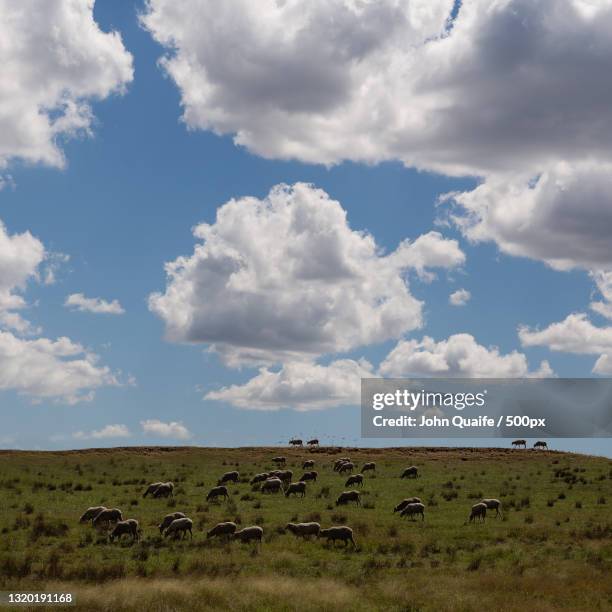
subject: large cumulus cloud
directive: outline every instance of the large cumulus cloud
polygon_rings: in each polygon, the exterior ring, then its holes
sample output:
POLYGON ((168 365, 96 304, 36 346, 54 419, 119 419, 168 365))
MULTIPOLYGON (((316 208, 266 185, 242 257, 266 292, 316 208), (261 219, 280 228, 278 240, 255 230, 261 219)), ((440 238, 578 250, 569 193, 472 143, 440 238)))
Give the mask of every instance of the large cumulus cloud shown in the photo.
POLYGON ((456 241, 445 239, 436 232, 424 235, 413 242, 405 241, 389 256, 380 252, 372 236, 350 229, 343 207, 323 191, 306 184, 274 187, 265 199, 245 198, 230 201, 219 208, 214 224, 199 224, 193 234, 200 240, 191 256, 180 257, 166 266, 168 279, 165 291, 149 296, 149 307, 164 321, 169 341, 209 344, 230 364, 280 362, 346 351, 357 347, 397 337, 422 325, 422 303, 410 293, 404 272, 411 268, 424 275, 430 266, 449 268, 463 264, 464 256, 456 241))

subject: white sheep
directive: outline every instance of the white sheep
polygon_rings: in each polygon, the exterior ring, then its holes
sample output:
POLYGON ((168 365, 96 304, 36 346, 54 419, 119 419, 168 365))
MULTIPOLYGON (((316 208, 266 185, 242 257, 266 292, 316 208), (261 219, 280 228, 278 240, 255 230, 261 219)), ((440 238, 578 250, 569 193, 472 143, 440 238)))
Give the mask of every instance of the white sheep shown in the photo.
POLYGON ((485 521, 487 509, 487 504, 480 502, 472 506, 470 515, 469 516, 469 522, 475 522, 475 519, 478 518, 483 522, 485 521))
POLYGON ((243 543, 252 541, 256 541, 261 542, 263 535, 263 528, 259 526, 250 526, 238 531, 233 534, 233 539, 238 539, 243 543))
POLYGON ((334 545, 336 540, 344 541, 346 547, 349 541, 352 543, 354 548, 356 548, 356 544, 353 535, 353 531, 350 527, 344 526, 335 526, 325 529, 321 529, 318 537, 322 537, 332 541, 334 545))
POLYGON ((185 513, 180 512, 174 512, 166 515, 163 519, 158 527, 161 535, 166 528, 176 519, 186 517, 185 513))
POLYGON ((220 536, 229 536, 233 535, 236 531, 237 527, 236 523, 228 521, 219 523, 212 528, 207 532, 207 539, 220 536))
POLYGON ((190 518, 184 517, 173 520, 167 528, 164 534, 164 537, 168 537, 170 535, 174 535, 176 538, 180 532, 182 540, 185 536, 188 531, 192 539, 193 537, 192 529, 193 525, 193 521, 190 518))
POLYGON ((320 530, 320 524, 316 522, 296 523, 288 522, 285 528, 286 530, 291 532, 297 537, 301 537, 305 539, 309 536, 313 535, 318 537, 320 530))
POLYGON ((424 504, 418 502, 414 502, 406 505, 400 513, 400 517, 409 516, 413 520, 416 515, 421 515, 423 522, 424 520, 424 511, 425 507, 424 504))
POLYGON ((261 493, 276 493, 283 490, 282 483, 281 479, 274 477, 276 478, 270 478, 263 482, 260 489, 261 493))
POLYGON ((408 504, 415 503, 422 503, 421 499, 417 497, 410 497, 412 498, 407 498, 398 503, 395 507, 393 511, 394 513, 399 512, 401 512, 408 504))
POLYGON ((97 514, 103 510, 107 510, 105 506, 97 506, 93 507, 90 507, 83 513, 79 519, 79 522, 82 523, 87 522, 93 519, 97 514))
POLYGON ((502 502, 497 499, 483 499, 479 502, 485 504, 489 510, 496 510, 496 513, 495 517, 502 516, 503 518, 502 509, 502 502))
POLYGON ((126 520, 117 522, 109 537, 110 542, 113 542, 115 538, 120 539, 123 535, 127 534, 131 536, 133 541, 138 541, 140 533, 139 522, 135 519, 128 519, 126 520))
POLYGON ((290 483, 285 492, 285 496, 288 497, 292 494, 296 495, 301 494, 300 496, 303 497, 306 495, 306 483, 302 481, 290 483))

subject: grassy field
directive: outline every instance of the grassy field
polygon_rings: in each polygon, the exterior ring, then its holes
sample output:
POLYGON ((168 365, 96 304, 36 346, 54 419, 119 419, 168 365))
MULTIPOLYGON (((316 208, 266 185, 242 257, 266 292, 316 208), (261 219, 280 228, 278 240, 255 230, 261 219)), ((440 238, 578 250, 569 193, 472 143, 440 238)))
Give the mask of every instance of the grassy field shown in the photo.
POLYGON ((489 449, 325 449, 312 453, 306 450, 269 448, 219 449, 183 448, 124 448, 66 452, 0 452, 0 590, 70 591, 76 594, 78 610, 310 610, 347 608, 351 610, 525 610, 612 610, 612 460, 548 451, 489 449), (310 484, 305 499, 260 494, 247 483, 253 474, 273 468, 271 457, 283 453, 296 477, 300 477, 302 460, 313 457, 320 480, 310 484), (122 508, 124 518, 137 518, 144 532, 141 543, 108 543, 105 533, 78 523, 79 515, 91 504, 122 508), (334 502, 347 477, 332 472, 332 460, 345 454, 360 465, 368 459, 377 463, 377 473, 366 477, 362 507, 335 507, 334 502), (289 521, 317 520, 324 527, 342 523, 354 528, 357 550, 329 547, 321 540, 303 541, 283 532, 283 526, 289 521), (243 526, 257 524, 265 528, 262 546, 206 540, 205 531, 221 520, 232 520, 243 526), (181 510, 194 520, 194 540, 163 541, 156 526, 166 513, 181 510), (503 520, 489 516, 485 524, 465 524, 471 505, 484 496, 502 499, 505 512, 503 520), (223 472, 238 469, 243 482, 230 486, 230 502, 206 503, 205 494, 223 472), (391 511, 396 503, 407 496, 420 496, 426 505, 425 522, 402 519, 391 511), (176 486, 173 499, 142 498, 146 483, 171 480, 176 486), (417 480, 400 480, 402 468, 415 464, 423 475, 417 480))

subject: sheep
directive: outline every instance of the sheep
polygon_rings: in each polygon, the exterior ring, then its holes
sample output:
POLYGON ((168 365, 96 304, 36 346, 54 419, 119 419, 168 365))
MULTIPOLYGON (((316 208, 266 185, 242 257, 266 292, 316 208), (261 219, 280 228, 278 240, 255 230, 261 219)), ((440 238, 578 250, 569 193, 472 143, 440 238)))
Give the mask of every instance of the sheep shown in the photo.
POLYGON ((206 497, 206 501, 210 501, 219 497, 224 497, 225 499, 229 499, 228 489, 224 486, 216 486, 211 489, 208 493, 206 497))
POLYGON ((288 497, 292 494, 298 495, 298 493, 302 494, 299 496, 304 497, 306 494, 306 483, 302 481, 290 483, 285 492, 285 496, 288 497))
POLYGON ((208 531, 206 536, 208 540, 213 537, 224 536, 232 536, 235 532, 237 528, 236 523, 232 522, 221 522, 216 525, 208 531))
POLYGON ((547 443, 544 441, 536 441, 534 445, 534 449, 539 449, 537 448, 545 449, 549 450, 548 449, 547 443))
POLYGON ((157 487, 153 493, 153 497, 156 498, 173 496, 173 484, 171 487, 171 483, 162 483, 157 487))
POLYGON ((340 459, 339 459, 334 462, 333 471, 337 472, 344 463, 348 462, 346 459, 342 458, 340 459))
POLYGON ((268 478, 279 478, 280 480, 280 476, 285 473, 284 472, 283 470, 271 470, 268 474, 268 478))
POLYGON ((300 439, 294 438, 290 440, 289 443, 292 446, 301 446, 303 445, 303 441, 300 439))
POLYGON ((221 485, 229 482, 238 483, 240 476, 238 471, 231 471, 227 472, 218 480, 217 485, 221 485))
POLYGON ((276 493, 283 490, 282 481, 278 478, 270 478, 262 483, 260 490, 263 493, 276 493))
POLYGON ((251 526, 242 529, 242 530, 235 532, 232 536, 233 539, 239 539, 242 543, 253 541, 257 541, 261 543, 263 535, 263 528, 259 526, 251 526))
POLYGON ((358 474, 354 475, 350 475, 345 484, 346 488, 347 487, 354 485, 363 486, 363 482, 364 478, 362 474, 358 474))
POLYGON ((79 523, 84 523, 89 521, 93 519, 97 514, 103 510, 107 510, 105 506, 97 506, 93 507, 90 507, 83 513, 79 519, 79 523))
POLYGON ((139 522, 135 519, 128 519, 126 520, 117 522, 109 537, 110 542, 113 542, 115 538, 121 539, 121 536, 126 534, 131 535, 133 541, 138 541, 140 533, 139 522))
POLYGON ((271 460, 275 463, 284 465, 286 462, 286 457, 282 456, 277 456, 279 457, 275 457, 271 460))
POLYGON ((336 526, 325 529, 321 529, 319 532, 318 537, 322 537, 332 541, 334 545, 336 540, 344 541, 346 547, 349 541, 352 543, 354 548, 356 548, 356 544, 353 535, 353 531, 350 527, 344 526, 336 526))
POLYGON ((161 482, 157 482, 149 484, 143 495, 143 498, 146 498, 148 494, 154 494, 155 490, 161 485, 164 484, 161 482))
POLYGON ((484 523, 486 516, 487 506, 484 502, 480 502, 472 506, 470 515, 469 516, 469 522, 475 522, 475 518, 480 518, 484 523))
POLYGON ((321 528, 319 523, 315 522, 299 523, 294 523, 290 522, 286 525, 285 529, 291 532, 297 537, 301 537, 305 539, 309 536, 313 535, 318 537, 321 528))
POLYGON ((257 474, 251 479, 250 484, 253 485, 264 481, 271 476, 270 475, 270 474, 266 472, 257 474))
POLYGON ((361 505, 360 495, 362 494, 358 491, 352 490, 350 491, 345 491, 339 495, 336 501, 336 506, 347 504, 349 502, 354 502, 358 505, 361 505))
POLYGON ((355 466, 352 462, 345 462, 343 463, 342 463, 338 470, 339 473, 342 474, 345 472, 352 472, 355 466))
POLYGON ((502 508, 502 502, 497 499, 482 499, 479 503, 484 503, 487 507, 487 509, 491 510, 495 509, 496 513, 495 517, 502 516, 503 519, 502 508))
POLYGON ((318 476, 318 472, 313 470, 314 471, 305 472, 299 480, 304 482, 311 481, 316 481, 318 476))
POLYGON ((192 529, 193 527, 193 522, 190 518, 184 517, 173 520, 167 528, 164 534, 164 537, 168 537, 169 535, 173 535, 177 538, 179 533, 181 534, 181 540, 185 538, 187 532, 189 532, 192 539, 193 537, 192 529))
POLYGON ((92 522, 92 526, 96 527, 99 525, 105 524, 116 523, 123 520, 123 516, 121 510, 114 508, 112 509, 105 509, 101 511, 93 518, 92 522))
POLYGON ((401 475, 401 478, 418 478, 419 476, 418 472, 418 468, 415 466, 410 466, 403 471, 401 475))
POLYGON ((285 482, 289 482, 293 479, 293 474, 292 470, 285 470, 278 472, 276 477, 285 482))
POLYGON ((394 513, 399 512, 401 512, 408 504, 415 503, 422 503, 421 499, 417 497, 410 497, 412 498, 407 498, 403 500, 395 506, 393 511, 394 513))
POLYGON ((315 464, 315 461, 313 460, 307 460, 303 462, 302 469, 304 470, 308 468, 313 468, 315 464))
POLYGON ((162 522, 158 526, 160 534, 162 534, 165 529, 176 519, 180 518, 184 518, 187 516, 181 512, 174 512, 169 514, 168 514, 163 518, 162 522))
POLYGON ((424 520, 424 511, 425 507, 422 503, 414 502, 415 503, 410 503, 406 505, 400 513, 400 517, 410 516, 413 521, 415 515, 421 515, 423 522, 424 520))
POLYGON ((526 440, 522 439, 518 439, 516 440, 515 440, 511 443, 513 447, 521 447, 526 448, 527 443, 526 440))
POLYGON ((364 464, 362 468, 361 473, 363 473, 370 470, 372 471, 376 471, 376 463, 374 462, 368 462, 364 464))
POLYGON ((307 443, 308 446, 318 446, 319 444, 319 440, 315 438, 310 440, 307 443))

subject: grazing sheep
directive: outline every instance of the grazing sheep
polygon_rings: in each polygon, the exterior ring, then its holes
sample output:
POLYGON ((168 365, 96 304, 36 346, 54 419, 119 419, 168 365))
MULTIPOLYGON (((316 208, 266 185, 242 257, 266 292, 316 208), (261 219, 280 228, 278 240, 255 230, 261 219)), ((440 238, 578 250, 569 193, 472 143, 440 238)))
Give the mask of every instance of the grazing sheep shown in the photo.
POLYGON ((347 504, 349 502, 354 502, 358 505, 361 505, 360 495, 362 494, 358 491, 352 490, 350 491, 346 491, 340 494, 336 501, 336 506, 341 505, 347 504))
POLYGON ((367 471, 376 471, 376 463, 374 462, 368 462, 364 464, 362 468, 361 473, 363 473, 367 471))
POLYGON ((275 463, 284 465, 286 462, 286 457, 282 456, 277 456, 279 457, 275 457, 271 460, 275 463))
POLYGON ((539 448, 544 449, 548 449, 547 443, 544 441, 537 441, 536 443, 535 441, 534 448, 537 449, 539 448))
POLYGON ((263 528, 259 526, 250 526, 238 531, 233 534, 233 539, 239 539, 242 543, 253 541, 257 541, 261 543, 263 535, 263 528))
POLYGON ((169 535, 173 535, 177 538, 179 533, 181 534, 181 539, 185 538, 188 531, 193 539, 192 527, 193 529, 193 522, 190 518, 184 517, 173 520, 167 528, 164 534, 164 537, 168 537, 169 535))
POLYGON ((264 481, 271 476, 270 475, 270 474, 266 472, 258 474, 257 474, 251 479, 250 483, 251 485, 259 483, 264 481))
POLYGON ((480 502, 472 506, 470 515, 469 516, 469 522, 475 522, 475 518, 480 518, 484 523, 486 516, 487 506, 484 502, 480 502))
POLYGON ((308 446, 318 446, 319 444, 319 440, 315 438, 310 440, 307 443, 308 446))
POLYGON ((306 483, 302 481, 290 483, 285 492, 285 496, 288 497, 292 494, 296 495, 299 493, 301 497, 304 497, 306 493, 306 483))
POLYGON ((339 459, 334 462, 333 471, 337 472, 344 463, 349 462, 349 461, 343 458, 342 458, 340 459, 339 459))
POLYGON ((282 481, 278 478, 270 478, 262 483, 260 490, 263 493, 276 493, 283 490, 282 481))
POLYGON ((512 446, 515 447, 521 447, 526 448, 527 443, 526 440, 522 439, 517 439, 512 442, 512 446))
POLYGON ((423 522, 424 520, 424 511, 425 507, 424 504, 417 502, 407 504, 404 508, 400 513, 400 517, 409 516, 413 521, 415 516, 416 515, 421 515, 423 522))
POLYGON ((416 466, 412 466, 407 468, 402 472, 401 476, 402 480, 404 478, 419 478, 418 469, 416 466))
POLYGON ((285 470, 278 472, 276 477, 285 482, 289 482, 293 479, 293 474, 292 470, 285 470))
POLYGON ((91 524, 95 527, 106 524, 116 523, 123 520, 122 511, 116 508, 111 509, 105 509, 101 511, 94 517, 91 524))
POLYGON ((297 537, 302 537, 305 539, 309 536, 313 535, 318 537, 320 530, 320 524, 316 522, 298 523, 293 523, 291 522, 286 525, 285 529, 291 532, 297 537))
POLYGON ((313 460, 307 460, 303 462, 302 469, 313 468, 315 464, 315 461, 313 460))
POLYGON ((304 482, 309 481, 316 481, 318 476, 318 472, 313 470, 314 471, 305 472, 299 480, 304 482))
POLYGON ((497 499, 483 499, 479 502, 485 504, 489 510, 496 510, 496 514, 495 517, 502 516, 503 518, 502 511, 502 502, 497 499))
POLYGON ((342 474, 345 472, 352 472, 355 467, 355 465, 351 462, 346 462, 342 463, 338 470, 339 473, 342 474))
POLYGON ((185 518, 185 514, 181 512, 174 512, 169 514, 168 514, 163 518, 162 522, 158 526, 160 534, 162 534, 165 529, 176 519, 181 518, 185 518))
POLYGON ((279 478, 280 480, 280 476, 285 472, 282 470, 271 470, 268 474, 268 478, 279 478))
POLYGON ((173 486, 171 486, 171 483, 162 483, 157 487, 153 493, 153 498, 157 498, 173 496, 173 486))
POLYGON ((109 537, 110 542, 113 542, 115 538, 121 539, 121 536, 126 534, 131 535, 133 541, 138 541, 140 532, 139 524, 136 519, 128 519, 126 520, 117 522, 109 537))
POLYGON ((208 493, 206 497, 206 501, 210 501, 219 497, 224 497, 225 499, 229 499, 228 489, 224 486, 216 486, 211 489, 208 493))
POLYGON ((354 485, 363 486, 363 484, 364 478, 362 474, 358 474, 354 475, 350 475, 345 484, 346 488, 347 487, 354 485))
POLYGON ((346 547, 349 541, 352 543, 354 548, 357 548, 353 536, 353 531, 350 527, 344 526, 335 526, 325 529, 321 529, 318 536, 331 540, 334 545, 336 540, 344 541, 346 547))
POLYGON ((218 480, 217 485, 221 485, 229 482, 238 483, 240 476, 238 471, 231 471, 227 472, 218 480))
POLYGON ((106 507, 102 506, 97 506, 93 507, 90 507, 83 513, 79 519, 79 523, 87 522, 93 519, 97 514, 103 510, 106 510, 106 507))
POLYGON ((393 511, 394 513, 399 512, 401 512, 408 504, 415 503, 422 503, 421 499, 417 497, 413 497, 409 498, 406 498, 396 505, 393 511))
POLYGON ((301 446, 303 445, 303 441, 300 439, 294 438, 290 440, 289 443, 292 446, 301 446))
POLYGON ((143 498, 145 498, 150 494, 154 494, 156 490, 159 486, 163 484, 162 482, 157 482, 149 484, 146 490, 143 495, 143 498))
POLYGON ((207 540, 213 537, 226 536, 230 536, 234 534, 237 528, 236 523, 232 522, 221 522, 216 525, 207 532, 207 540))

